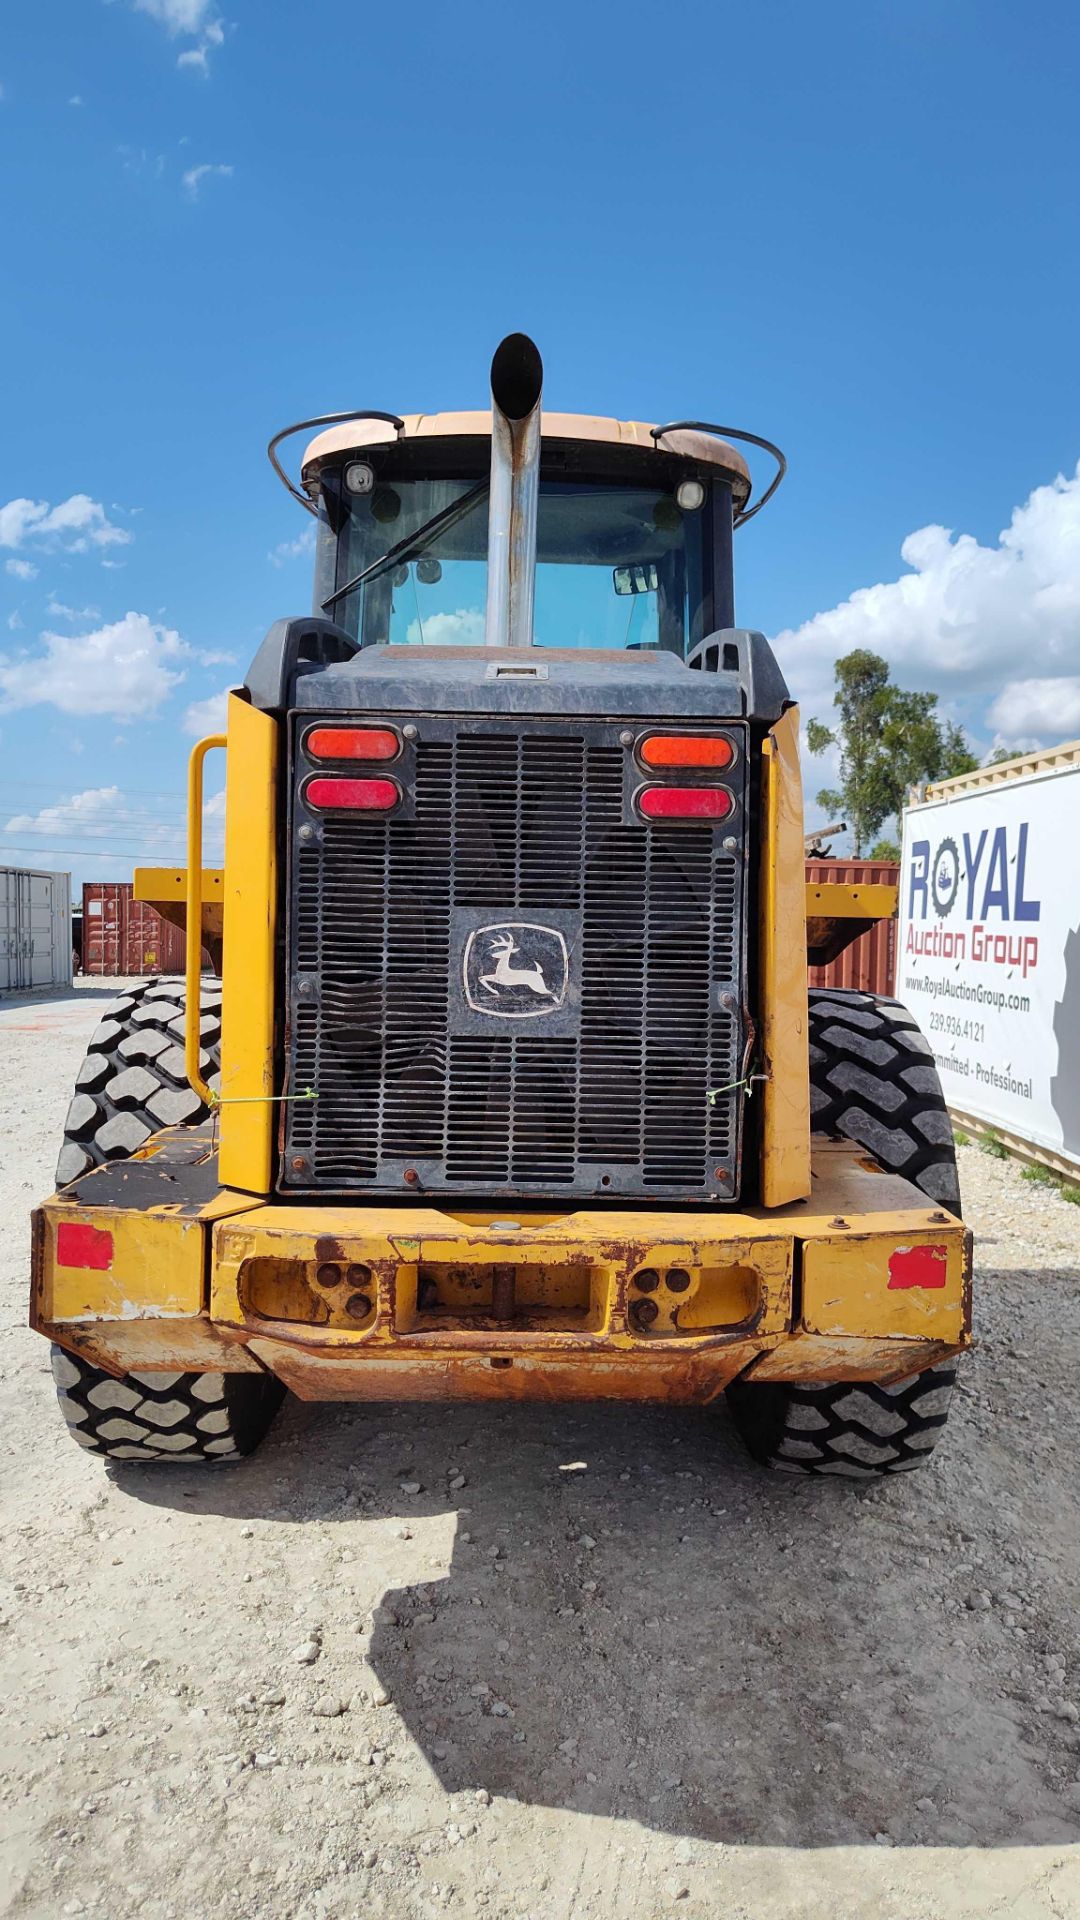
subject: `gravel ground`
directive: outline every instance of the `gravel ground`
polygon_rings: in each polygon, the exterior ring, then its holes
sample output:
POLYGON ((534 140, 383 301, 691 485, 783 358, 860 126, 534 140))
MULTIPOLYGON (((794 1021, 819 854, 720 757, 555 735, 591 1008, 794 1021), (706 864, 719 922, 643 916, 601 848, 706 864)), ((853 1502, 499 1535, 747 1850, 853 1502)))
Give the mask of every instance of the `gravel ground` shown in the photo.
POLYGON ((112 1920, 339 1920, 439 1916, 723 1916, 723 1920, 1080 1916, 1080 1656, 1076 1612, 1080 1211, 970 1146, 961 1152, 964 1205, 976 1232, 979 1344, 936 1462, 873 1490, 764 1475, 747 1462, 722 1415, 616 1408, 319 1408, 288 1402, 263 1450, 239 1468, 107 1469, 72 1445, 56 1415, 44 1344, 26 1330, 27 1209, 48 1188, 70 1083, 109 988, 89 981, 63 997, 0 1004, 4 1122, 0 1193, 5 1219, 0 1693, 7 1703, 0 1786, 1 1911, 21 1916, 100 1915, 112 1920))

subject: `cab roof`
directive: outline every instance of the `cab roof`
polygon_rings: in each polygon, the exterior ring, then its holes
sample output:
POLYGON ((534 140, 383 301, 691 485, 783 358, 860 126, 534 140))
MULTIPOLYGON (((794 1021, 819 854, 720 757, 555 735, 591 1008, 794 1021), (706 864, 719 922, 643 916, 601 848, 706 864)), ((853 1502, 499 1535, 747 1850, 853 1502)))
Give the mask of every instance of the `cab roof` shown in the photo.
MULTIPOLYGON (((598 416, 543 411, 541 415, 541 440, 555 442, 593 442, 709 465, 718 468, 731 482, 736 509, 744 507, 751 490, 751 476, 746 462, 733 446, 713 434, 687 429, 672 431, 655 441, 650 424, 598 416)), ((310 491, 323 467, 345 455, 370 448, 391 446, 401 441, 472 438, 491 440, 492 425, 491 411, 473 411, 405 415, 401 432, 381 420, 346 421, 323 430, 309 443, 302 462, 302 484, 310 491)))

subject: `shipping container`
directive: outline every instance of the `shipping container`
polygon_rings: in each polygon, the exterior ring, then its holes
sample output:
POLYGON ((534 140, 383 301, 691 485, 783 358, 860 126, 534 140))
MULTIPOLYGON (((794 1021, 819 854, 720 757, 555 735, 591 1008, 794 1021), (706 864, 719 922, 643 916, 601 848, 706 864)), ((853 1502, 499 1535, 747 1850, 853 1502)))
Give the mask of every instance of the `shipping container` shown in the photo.
MULTIPOLYGON (((150 904, 134 899, 131 883, 105 882, 83 884, 83 911, 82 967, 85 974, 112 976, 147 976, 183 974, 185 966, 186 942, 184 930, 163 919, 150 904)), ((207 969, 211 963, 204 951, 201 964, 207 969)))
POLYGON ((2 867, 0 871, 0 992, 71 984, 72 972, 70 874, 2 867))
MULTIPOLYGON (((894 997, 896 981, 897 922, 895 918, 877 922, 826 966, 809 968, 809 982, 812 987, 855 989, 879 996, 894 997)), ((817 859, 806 861, 806 880, 814 884, 830 882, 852 885, 876 883, 897 884, 900 869, 895 862, 867 860, 817 859)))

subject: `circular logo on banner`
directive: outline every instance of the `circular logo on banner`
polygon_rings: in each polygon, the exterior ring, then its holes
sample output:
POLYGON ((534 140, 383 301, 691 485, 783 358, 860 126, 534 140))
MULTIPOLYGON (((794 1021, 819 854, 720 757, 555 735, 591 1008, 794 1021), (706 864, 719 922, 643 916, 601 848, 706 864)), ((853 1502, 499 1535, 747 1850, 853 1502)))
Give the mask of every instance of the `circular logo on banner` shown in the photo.
POLYGON ((934 906, 940 917, 946 917, 951 911, 956 899, 960 880, 960 861, 957 846, 951 838, 946 838, 939 846, 933 864, 931 878, 931 889, 934 906))

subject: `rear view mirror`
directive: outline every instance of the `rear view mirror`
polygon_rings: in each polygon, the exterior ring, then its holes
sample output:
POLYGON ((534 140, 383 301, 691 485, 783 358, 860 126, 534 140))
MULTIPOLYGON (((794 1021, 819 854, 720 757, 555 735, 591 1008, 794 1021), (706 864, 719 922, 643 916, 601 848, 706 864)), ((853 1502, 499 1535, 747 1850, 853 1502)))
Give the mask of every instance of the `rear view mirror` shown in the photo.
POLYGON ((613 570, 613 581, 615 593, 621 596, 658 591, 658 577, 656 565, 650 563, 618 567, 613 570))

